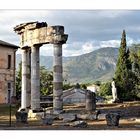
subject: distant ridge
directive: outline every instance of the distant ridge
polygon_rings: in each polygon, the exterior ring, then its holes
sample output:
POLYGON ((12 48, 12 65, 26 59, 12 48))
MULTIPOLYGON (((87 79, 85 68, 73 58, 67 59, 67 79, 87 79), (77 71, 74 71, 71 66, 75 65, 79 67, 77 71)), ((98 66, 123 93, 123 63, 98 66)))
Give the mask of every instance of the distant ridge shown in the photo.
MULTIPOLYGON (((77 56, 69 57, 63 57, 63 76, 65 81, 75 83, 79 82, 80 83, 89 83, 95 81, 102 81, 111 80, 111 79, 113 76, 116 65, 118 53, 118 48, 108 47, 106 48, 101 48, 92 52, 85 54, 77 56)), ((40 64, 46 67, 47 69, 52 70, 53 62, 53 57, 51 56, 40 56, 40 64)), ((21 55, 19 54, 17 54, 17 67, 21 59, 21 55)))

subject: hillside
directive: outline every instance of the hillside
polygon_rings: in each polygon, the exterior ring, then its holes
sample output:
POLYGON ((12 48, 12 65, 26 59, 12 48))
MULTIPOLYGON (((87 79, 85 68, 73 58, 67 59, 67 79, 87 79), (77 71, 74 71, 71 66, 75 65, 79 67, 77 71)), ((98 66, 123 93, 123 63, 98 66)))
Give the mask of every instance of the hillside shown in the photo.
MULTIPOLYGON (((94 81, 100 80, 101 81, 110 80, 113 76, 117 60, 118 52, 118 48, 111 48, 107 47, 109 48, 102 48, 94 51, 90 53, 84 54, 79 56, 69 57, 63 57, 63 71, 64 79, 68 82, 72 82, 76 83, 77 82, 81 83, 85 82, 88 83, 94 81)), ((40 56, 40 64, 45 66, 48 69, 52 69, 53 64, 53 57, 51 56, 40 56)), ((21 55, 17 55, 17 67, 18 65, 18 64, 21 60, 21 55)))
POLYGON ((115 68, 117 60, 118 50, 117 48, 102 48, 97 50, 96 50, 90 53, 79 56, 73 57, 64 63, 64 69, 68 74, 68 80, 80 82, 85 82, 90 83, 88 82, 100 80, 102 81, 111 79, 113 76, 113 75, 115 68))

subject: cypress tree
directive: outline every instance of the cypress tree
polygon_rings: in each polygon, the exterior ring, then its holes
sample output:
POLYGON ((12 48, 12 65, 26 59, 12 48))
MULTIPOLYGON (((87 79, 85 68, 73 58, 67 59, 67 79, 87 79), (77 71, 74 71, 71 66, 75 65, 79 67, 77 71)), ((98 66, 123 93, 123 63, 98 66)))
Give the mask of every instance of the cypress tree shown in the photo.
POLYGON ((130 51, 128 47, 126 54, 126 64, 129 71, 132 71, 132 64, 130 56, 130 51))
POLYGON ((133 93, 135 96, 137 100, 139 98, 140 100, 140 44, 133 44, 133 46, 131 48, 130 53, 130 57, 132 62, 132 66, 133 78, 134 88, 133 89, 133 93))
POLYGON ((121 41, 120 47, 119 50, 118 60, 117 62, 115 74, 115 80, 117 88, 118 97, 119 99, 123 99, 126 98, 127 94, 126 96, 127 90, 127 84, 129 75, 128 72, 128 66, 130 67, 130 64, 128 65, 128 58, 127 49, 126 38, 126 34, 124 29, 123 31, 121 41))

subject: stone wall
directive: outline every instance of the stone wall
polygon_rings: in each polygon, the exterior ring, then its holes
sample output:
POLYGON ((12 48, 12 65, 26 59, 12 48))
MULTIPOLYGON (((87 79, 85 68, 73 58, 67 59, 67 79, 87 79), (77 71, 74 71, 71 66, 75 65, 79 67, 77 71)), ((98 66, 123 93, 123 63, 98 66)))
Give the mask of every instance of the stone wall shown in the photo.
POLYGON ((80 103, 84 103, 85 105, 86 92, 82 91, 84 90, 78 89, 79 90, 73 89, 69 89, 71 90, 64 91, 63 94, 63 104, 71 104, 80 103))
POLYGON ((0 103, 7 103, 8 101, 8 82, 11 83, 11 96, 14 96, 15 94, 15 85, 14 87, 15 83, 15 49, 5 46, 7 47, 5 47, 1 45, 0 46, 0 103), (8 55, 11 55, 11 65, 10 69, 8 69, 8 55))

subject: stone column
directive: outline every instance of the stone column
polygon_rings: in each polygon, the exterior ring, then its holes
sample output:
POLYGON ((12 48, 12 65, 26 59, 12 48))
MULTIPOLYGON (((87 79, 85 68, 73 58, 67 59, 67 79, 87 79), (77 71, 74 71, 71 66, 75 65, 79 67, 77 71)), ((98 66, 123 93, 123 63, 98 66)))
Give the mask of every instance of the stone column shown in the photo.
POLYGON ((29 59, 30 52, 29 48, 23 48, 22 51, 22 86, 21 101, 21 109, 27 109, 25 108, 30 107, 30 94, 31 96, 30 89, 30 63, 29 61, 30 57, 29 59))
POLYGON ((40 71, 39 56, 39 47, 41 46, 32 46, 31 49, 31 108, 34 112, 35 109, 35 111, 39 111, 40 109, 40 71))
POLYGON ((53 67, 53 85, 54 83, 53 87, 54 85, 53 90, 53 105, 54 113, 57 113, 58 114, 62 112, 63 110, 63 101, 62 97, 63 91, 63 83, 62 70, 63 72, 62 65, 62 44, 54 44, 54 52, 53 67))
POLYGON ((86 95, 86 99, 85 103, 86 101, 85 107, 86 105, 86 110, 89 111, 95 111, 96 109, 96 97, 95 93, 88 90, 87 89, 86 95))
POLYGON ((29 108, 31 105, 31 51, 32 50, 28 49, 27 56, 27 75, 26 79, 27 85, 27 90, 26 103, 27 105, 25 106, 29 108))

